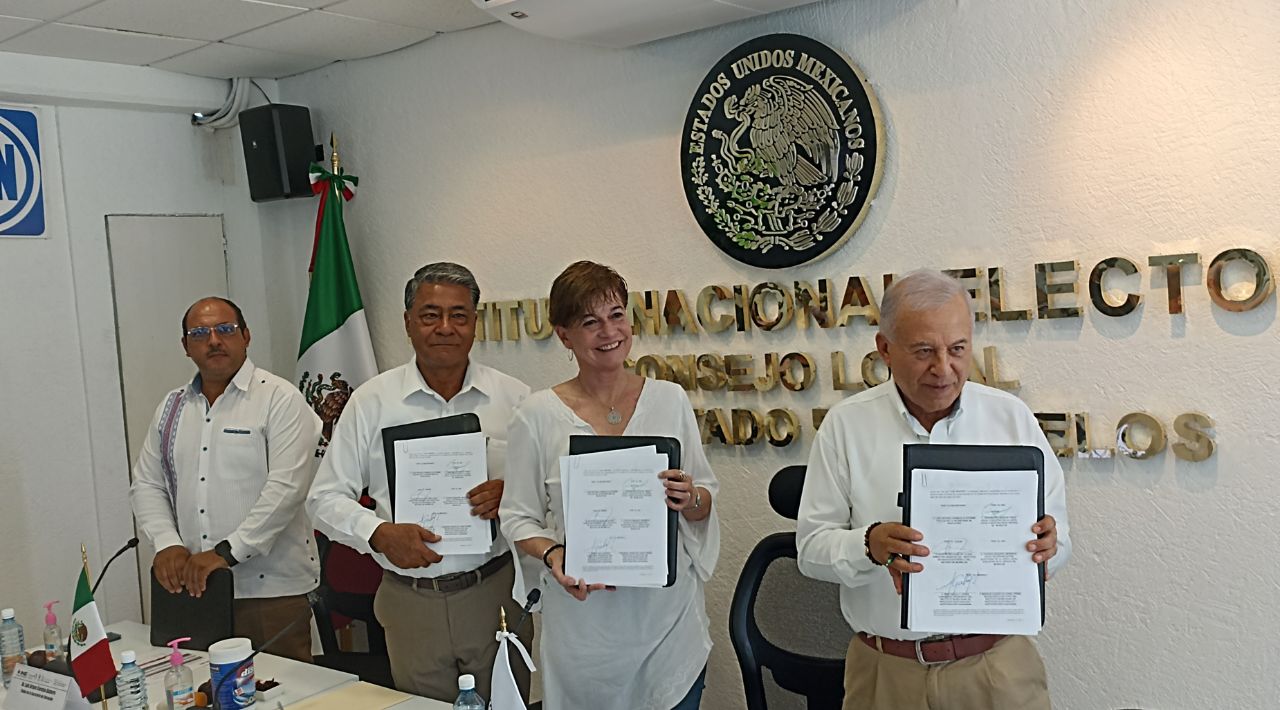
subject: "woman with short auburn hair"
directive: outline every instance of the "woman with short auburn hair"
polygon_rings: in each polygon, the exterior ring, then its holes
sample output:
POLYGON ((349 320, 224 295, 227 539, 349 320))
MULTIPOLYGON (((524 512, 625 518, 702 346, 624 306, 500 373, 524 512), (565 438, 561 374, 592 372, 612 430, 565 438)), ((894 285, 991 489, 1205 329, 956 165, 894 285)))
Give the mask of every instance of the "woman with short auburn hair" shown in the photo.
POLYGON ((579 370, 574 378, 533 394, 518 408, 510 428, 506 485, 500 511, 503 533, 541 572, 543 620, 541 643, 545 700, 547 710, 691 710, 699 706, 711 644, 703 588, 713 571, 719 553, 719 528, 712 500, 719 487, 702 448, 699 428, 684 389, 673 383, 642 378, 624 368, 632 343, 625 281, 612 268, 582 260, 569 266, 555 279, 550 292, 549 320, 579 370), (669 508, 680 512, 675 583, 669 588, 612 588, 564 575, 564 517, 559 460, 569 453, 569 436, 669 436, 680 440, 683 470, 661 471, 669 508))

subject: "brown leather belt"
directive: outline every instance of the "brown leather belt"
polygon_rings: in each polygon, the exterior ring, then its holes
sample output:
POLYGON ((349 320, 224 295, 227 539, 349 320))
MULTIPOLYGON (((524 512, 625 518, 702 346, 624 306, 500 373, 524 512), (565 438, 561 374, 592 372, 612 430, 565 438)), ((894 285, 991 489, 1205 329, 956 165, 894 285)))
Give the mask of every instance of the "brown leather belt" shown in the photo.
POLYGON ((1007 636, 987 634, 949 636, 935 640, 906 641, 872 636, 859 631, 857 636, 870 647, 895 656, 916 660, 925 665, 945 663, 985 653, 1007 636))
POLYGON ((474 586, 484 579, 491 577, 512 561, 512 554, 507 552, 490 560, 475 570, 454 573, 428 578, 411 577, 387 570, 387 574, 397 581, 416 589, 430 589, 434 591, 447 593, 459 591, 474 586))

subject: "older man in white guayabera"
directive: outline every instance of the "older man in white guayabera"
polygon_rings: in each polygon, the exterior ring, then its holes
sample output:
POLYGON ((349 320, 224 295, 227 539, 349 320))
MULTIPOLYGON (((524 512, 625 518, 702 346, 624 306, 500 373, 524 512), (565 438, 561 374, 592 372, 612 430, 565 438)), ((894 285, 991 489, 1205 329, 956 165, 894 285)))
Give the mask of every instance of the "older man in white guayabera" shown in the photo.
MULTIPOLYGON (((395 523, 382 434, 384 428, 473 412, 486 439, 487 480, 467 491, 473 517, 495 520, 504 491, 506 435, 515 407, 529 395, 530 388, 521 381, 471 359, 480 290, 471 271, 453 262, 438 262, 422 266, 406 284, 403 316, 406 335, 415 350, 413 359, 358 386, 344 410, 306 502, 318 528, 337 541, 373 556, 385 570, 373 608, 385 631, 393 678, 398 689, 449 702, 457 695, 459 674, 475 675, 476 689, 488 698, 498 643, 495 637, 497 609, 502 605, 510 616, 521 611, 511 596, 515 577, 511 553, 500 534, 483 553, 441 555, 431 546, 442 541, 440 533, 415 523, 395 523), (364 490, 377 504, 373 511, 358 503, 364 490)), ((529 673, 522 662, 513 664, 521 692, 528 698, 529 673)), ((533 638, 531 626, 520 633, 528 642, 533 638)))
POLYGON ((884 293, 876 348, 892 372, 890 381, 847 398, 831 409, 823 422, 811 453, 797 523, 798 564, 804 575, 841 584, 841 612, 856 633, 847 653, 844 709, 905 710, 946 708, 950 710, 1037 709, 1050 707, 1045 669, 1037 648, 1029 637, 986 634, 936 637, 899 628, 902 575, 924 570, 930 551, 920 532, 901 524, 897 497, 902 481, 902 447, 903 443, 1033 445, 1043 450, 1045 463, 1045 515, 1027 531, 1026 552, 1035 563, 1046 562, 1049 576, 1065 565, 1071 549, 1062 471, 1030 409, 1013 395, 967 380, 971 360, 973 318, 969 295, 958 281, 939 272, 922 270, 896 280, 884 293))

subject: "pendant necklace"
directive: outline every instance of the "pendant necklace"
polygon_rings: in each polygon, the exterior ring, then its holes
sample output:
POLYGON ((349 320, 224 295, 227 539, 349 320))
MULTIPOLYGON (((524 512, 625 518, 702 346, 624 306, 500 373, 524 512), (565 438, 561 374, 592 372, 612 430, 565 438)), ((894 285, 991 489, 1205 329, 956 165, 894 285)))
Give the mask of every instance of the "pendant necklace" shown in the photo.
POLYGON ((610 424, 616 426, 622 422, 622 417, 615 407, 611 405, 609 411, 606 416, 606 421, 610 424))
MULTIPOLYGON (((617 410, 615 405, 611 402, 609 405, 609 410, 606 416, 606 422, 611 425, 615 426, 621 424, 623 419, 621 413, 617 410)), ((596 399, 593 394, 591 399, 596 399)), ((585 386, 582 390, 586 391, 585 386)))

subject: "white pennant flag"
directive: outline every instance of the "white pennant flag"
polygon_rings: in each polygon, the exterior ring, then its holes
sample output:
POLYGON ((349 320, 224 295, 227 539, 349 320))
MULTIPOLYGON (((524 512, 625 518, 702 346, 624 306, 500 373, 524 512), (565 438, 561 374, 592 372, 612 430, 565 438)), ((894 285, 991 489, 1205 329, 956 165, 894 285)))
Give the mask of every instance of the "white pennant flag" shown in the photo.
POLYGON ((523 661, 530 672, 536 670, 529 654, 515 633, 504 631, 497 631, 496 638, 500 644, 495 660, 492 674, 489 710, 527 710, 512 670, 508 650, 508 642, 518 650, 523 661))

